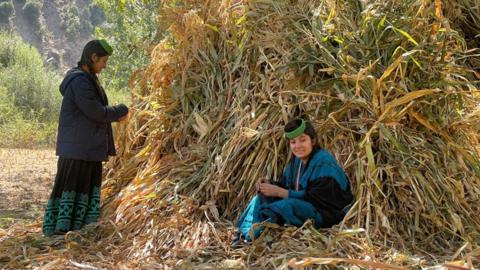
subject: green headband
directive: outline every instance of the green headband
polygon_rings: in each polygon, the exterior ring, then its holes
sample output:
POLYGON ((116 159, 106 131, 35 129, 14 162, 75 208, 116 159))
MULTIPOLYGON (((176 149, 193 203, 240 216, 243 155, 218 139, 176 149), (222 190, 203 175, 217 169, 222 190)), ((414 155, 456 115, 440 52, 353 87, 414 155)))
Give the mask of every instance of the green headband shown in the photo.
POLYGON ((113 49, 108 43, 105 39, 100 39, 99 42, 102 47, 107 53, 109 55, 111 55, 113 53, 113 49))
POLYGON ((289 139, 290 140, 295 138, 303 134, 306 128, 306 125, 305 120, 301 119, 301 123, 299 127, 294 130, 289 132, 285 132, 285 138, 289 139))

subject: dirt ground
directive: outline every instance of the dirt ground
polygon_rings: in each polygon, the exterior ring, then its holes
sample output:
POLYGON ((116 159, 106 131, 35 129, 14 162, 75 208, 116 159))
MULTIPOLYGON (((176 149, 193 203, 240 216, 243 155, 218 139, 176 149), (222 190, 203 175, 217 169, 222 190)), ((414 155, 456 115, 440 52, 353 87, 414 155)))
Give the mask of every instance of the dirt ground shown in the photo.
POLYGON ((43 211, 53 186, 56 167, 57 158, 53 149, 45 150, 17 149, 0 149, 0 228, 5 227, 13 222, 32 221, 42 216, 43 211))

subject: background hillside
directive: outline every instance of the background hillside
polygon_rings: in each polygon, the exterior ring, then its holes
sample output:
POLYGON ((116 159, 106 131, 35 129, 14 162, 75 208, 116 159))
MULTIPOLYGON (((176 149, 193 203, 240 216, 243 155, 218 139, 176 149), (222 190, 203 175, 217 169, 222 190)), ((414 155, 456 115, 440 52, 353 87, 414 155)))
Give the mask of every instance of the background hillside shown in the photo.
POLYGON ((76 0, 72 1, 60 0, 31 0, 27 1, 23 0, 0 0, 0 9, 3 15, 0 21, 0 27, 5 30, 9 30, 13 32, 18 33, 25 42, 32 45, 38 49, 46 61, 56 68, 66 68, 75 64, 80 55, 82 46, 93 36, 94 27, 97 26, 105 21, 105 13, 96 5, 89 0, 76 0))

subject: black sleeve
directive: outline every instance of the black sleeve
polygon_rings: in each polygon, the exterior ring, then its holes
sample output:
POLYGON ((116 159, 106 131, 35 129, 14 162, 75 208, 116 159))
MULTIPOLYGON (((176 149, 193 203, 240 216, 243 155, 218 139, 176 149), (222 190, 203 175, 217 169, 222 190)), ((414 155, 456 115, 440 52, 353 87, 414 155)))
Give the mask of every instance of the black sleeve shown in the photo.
POLYGON ((313 204, 316 209, 322 209, 332 211, 342 211, 343 208, 350 204, 353 200, 353 196, 351 192, 349 185, 346 190, 342 190, 337 182, 331 177, 321 177, 321 178, 311 181, 305 192, 305 200, 313 204))
POLYGON ((88 79, 81 77, 77 77, 72 87, 72 89, 75 103, 82 112, 89 118, 97 122, 101 122, 105 123, 117 121, 120 118, 128 113, 128 108, 124 104, 120 104, 115 106, 104 106, 98 99, 96 95, 96 89, 88 79))

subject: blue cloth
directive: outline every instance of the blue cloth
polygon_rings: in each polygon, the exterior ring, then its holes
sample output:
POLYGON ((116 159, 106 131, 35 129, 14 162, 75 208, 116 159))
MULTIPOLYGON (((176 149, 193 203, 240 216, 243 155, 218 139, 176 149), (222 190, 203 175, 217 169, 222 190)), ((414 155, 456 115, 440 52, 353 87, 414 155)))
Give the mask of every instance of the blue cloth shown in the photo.
POLYGON ((63 97, 60 114, 57 139, 56 152, 57 155, 65 158, 88 161, 102 161, 107 160, 108 155, 116 155, 113 137, 111 122, 116 121, 120 118, 128 113, 128 109, 125 105, 121 104, 114 106, 108 106, 108 100, 104 91, 95 79, 90 75, 78 68, 73 68, 66 75, 60 86, 60 91, 63 97))
POLYGON ((328 177, 334 179, 338 184, 342 190, 347 190, 349 183, 347 177, 343 169, 338 164, 334 157, 327 151, 321 148, 314 153, 306 165, 301 167, 301 174, 299 184, 300 184, 299 191, 294 191, 294 186, 296 181, 296 177, 301 160, 295 157, 286 168, 284 172, 284 185, 289 188, 289 197, 303 199, 308 185, 312 181, 323 177, 324 178, 328 177))
MULTIPOLYGON (((253 224, 265 221, 282 225, 287 224, 296 226, 300 226, 308 219, 312 219, 315 224, 322 224, 322 215, 316 210, 312 204, 303 200, 295 199, 281 199, 277 200, 261 195, 256 195, 251 201, 237 222, 237 226, 240 234, 244 236, 246 241, 251 241, 250 229, 252 228, 253 224)), ((260 235, 264 228, 263 226, 258 226, 252 231, 254 240, 260 235)))
MULTIPOLYGON (((319 209, 320 207, 315 200, 309 200, 312 196, 316 198, 321 197, 329 198, 334 201, 336 194, 326 194, 334 192, 351 194, 348 179, 342 168, 337 163, 334 157, 326 150, 320 149, 314 151, 308 162, 300 167, 301 160, 295 157, 287 166, 284 172, 283 177, 279 184, 283 188, 288 189, 288 198, 271 198, 260 194, 255 196, 248 205, 238 220, 237 225, 239 233, 248 241, 252 240, 250 233, 253 224, 265 221, 282 225, 287 224, 296 226, 300 226, 308 219, 313 219, 315 227, 329 226, 339 220, 333 215, 340 210, 344 210, 334 208, 343 208, 344 202, 339 207, 332 203, 331 210, 327 209, 319 209), (295 189, 297 173, 301 168, 298 191, 295 189), (322 188, 318 188, 318 185, 328 187, 328 189, 322 188), (332 186, 337 187, 332 190, 332 186)), ((264 228, 261 225, 252 231, 254 239, 258 237, 264 228)), ((343 218, 343 211, 340 217, 343 218)))

